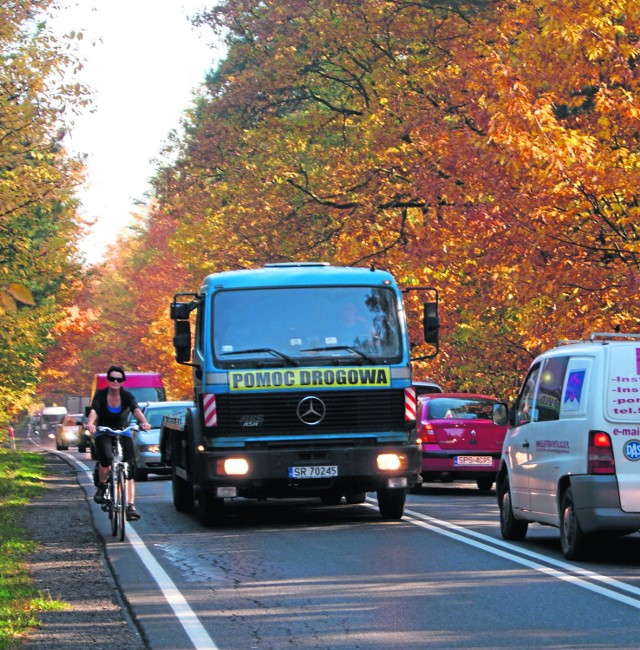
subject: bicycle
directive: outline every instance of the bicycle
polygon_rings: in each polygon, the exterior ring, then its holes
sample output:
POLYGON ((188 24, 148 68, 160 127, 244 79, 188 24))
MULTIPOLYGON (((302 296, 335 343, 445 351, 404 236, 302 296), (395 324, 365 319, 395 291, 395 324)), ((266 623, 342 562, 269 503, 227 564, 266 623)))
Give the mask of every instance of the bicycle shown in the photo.
POLYGON ((110 520, 112 536, 116 537, 119 533, 119 541, 124 541, 127 503, 127 486, 128 464, 124 461, 121 441, 121 437, 138 427, 130 426, 125 429, 115 430, 108 427, 97 427, 97 431, 112 435, 113 445, 113 459, 107 482, 107 489, 105 493, 102 509, 107 512, 110 520))

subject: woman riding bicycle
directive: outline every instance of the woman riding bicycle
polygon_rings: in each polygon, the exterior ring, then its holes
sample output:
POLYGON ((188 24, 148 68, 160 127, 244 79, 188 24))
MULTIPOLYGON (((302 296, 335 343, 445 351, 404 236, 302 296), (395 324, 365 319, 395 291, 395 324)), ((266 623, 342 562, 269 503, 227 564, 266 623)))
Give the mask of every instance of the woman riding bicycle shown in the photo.
MULTIPOLYGON (((95 448, 99 463, 98 472, 98 484, 94 499, 96 503, 103 503, 107 485, 107 480, 113 457, 113 435, 96 429, 96 420, 99 426, 120 430, 128 427, 131 414, 141 423, 141 428, 145 430, 151 428, 139 407, 134 395, 120 386, 127 379, 124 370, 118 366, 111 366, 107 372, 108 387, 97 391, 93 397, 87 421, 87 427, 94 436, 95 448)), ((126 518, 130 521, 139 519, 140 515, 136 510, 134 505, 135 491, 135 484, 133 479, 134 453, 131 431, 121 436, 124 460, 128 463, 127 498, 127 507, 126 518)))

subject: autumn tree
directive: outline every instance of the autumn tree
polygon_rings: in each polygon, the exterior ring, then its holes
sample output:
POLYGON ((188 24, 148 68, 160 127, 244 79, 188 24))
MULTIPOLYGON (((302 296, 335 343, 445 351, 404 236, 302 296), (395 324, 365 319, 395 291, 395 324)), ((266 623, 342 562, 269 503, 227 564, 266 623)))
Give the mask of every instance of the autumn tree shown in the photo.
POLYGON ((52 341, 52 329, 64 315, 60 305, 70 295, 81 268, 77 245, 82 229, 76 210, 73 189, 80 179, 80 167, 66 156, 62 143, 65 132, 61 114, 70 112, 83 101, 82 88, 60 84, 61 71, 74 62, 62 45, 55 42, 43 21, 56 4, 46 0, 28 2, 7 0, 3 3, 0 18, 0 46, 3 54, 0 63, 0 260, 0 281, 3 355, 0 361, 0 421, 6 421, 27 404, 32 397, 44 351, 52 341))
MULTIPOLYGON (((161 295, 192 289, 205 273, 287 259, 321 259, 344 264, 374 264, 391 270, 403 286, 434 285, 441 291, 442 327, 441 356, 417 368, 452 388, 512 395, 530 357, 559 338, 579 338, 594 330, 637 329, 638 249, 638 108, 637 67, 640 11, 637 2, 576 0, 561 5, 551 0, 460 2, 397 0, 228 0, 202 14, 200 21, 227 35, 229 56, 207 81, 206 91, 186 116, 185 136, 176 141, 175 160, 160 170, 155 183, 155 204, 137 238, 148 259, 124 275, 137 281, 165 257, 173 277, 154 275, 146 340, 152 340, 164 331, 161 295)), ((412 339, 419 339, 418 320, 411 321, 412 339)))

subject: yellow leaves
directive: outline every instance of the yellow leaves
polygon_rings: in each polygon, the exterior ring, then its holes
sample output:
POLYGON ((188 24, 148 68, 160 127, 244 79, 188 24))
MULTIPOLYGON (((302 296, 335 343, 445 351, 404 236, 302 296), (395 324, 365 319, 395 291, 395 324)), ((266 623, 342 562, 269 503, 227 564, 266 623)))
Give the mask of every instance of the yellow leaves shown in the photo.
POLYGON ((16 283, 11 283, 5 290, 0 289, 0 307, 4 313, 9 312, 14 313, 18 311, 17 302, 22 303, 27 305, 34 306, 35 303, 31 293, 28 288, 23 285, 16 283))

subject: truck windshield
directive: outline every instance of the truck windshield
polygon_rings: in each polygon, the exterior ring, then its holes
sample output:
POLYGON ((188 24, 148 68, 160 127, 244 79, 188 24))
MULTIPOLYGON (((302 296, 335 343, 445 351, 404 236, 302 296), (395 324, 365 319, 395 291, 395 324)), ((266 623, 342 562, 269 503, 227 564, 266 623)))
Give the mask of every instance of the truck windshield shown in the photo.
POLYGON ((399 362, 402 352, 402 339, 397 302, 393 291, 388 288, 354 287, 275 288, 220 291, 213 299, 213 345, 214 355, 220 365, 237 365, 242 362, 255 361, 277 365, 308 365, 324 361, 330 364, 338 359, 359 364, 366 363, 399 362))

